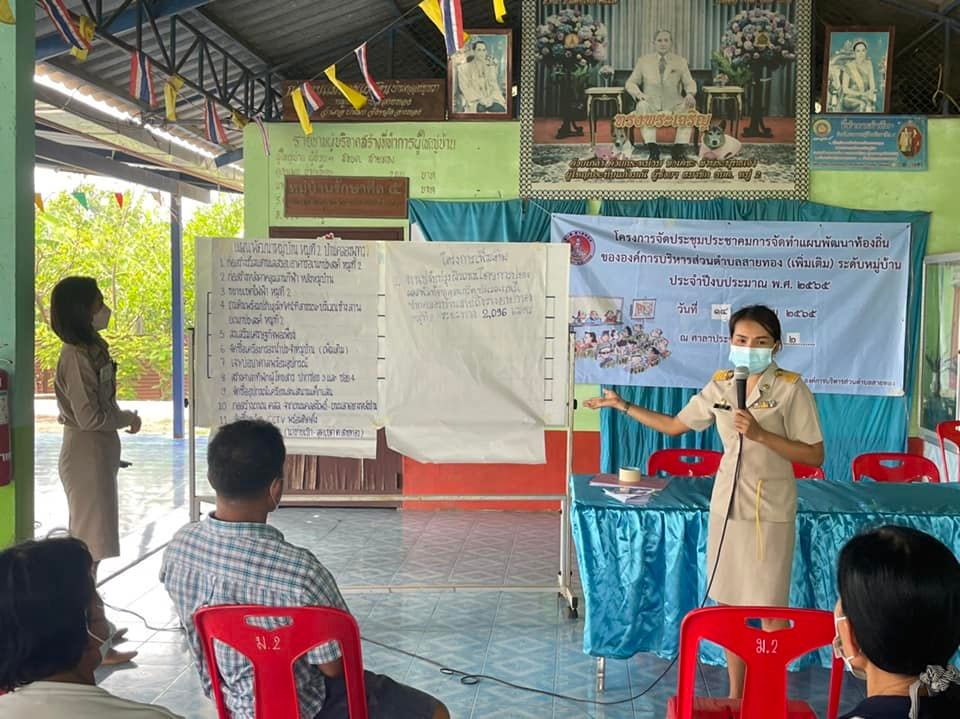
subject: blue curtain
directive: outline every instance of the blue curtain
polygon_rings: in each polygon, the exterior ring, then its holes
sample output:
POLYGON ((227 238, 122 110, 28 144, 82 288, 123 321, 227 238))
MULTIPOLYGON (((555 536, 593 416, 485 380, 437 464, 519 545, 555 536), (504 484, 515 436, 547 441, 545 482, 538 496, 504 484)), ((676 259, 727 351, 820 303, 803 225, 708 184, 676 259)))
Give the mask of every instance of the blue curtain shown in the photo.
POLYGON ((532 198, 527 200, 523 217, 520 241, 527 242, 550 242, 550 232, 551 214, 587 214, 588 200, 549 200, 532 198))
MULTIPOLYGON (((923 261, 929 232, 929 213, 918 212, 850 210, 812 202, 781 200, 751 201, 724 199, 696 202, 660 198, 647 201, 604 201, 600 214, 610 216, 692 219, 843 222, 905 222, 911 224, 910 281, 908 296, 905 374, 905 397, 881 397, 829 394, 817 394, 817 401, 825 443, 825 474, 832 479, 849 479, 854 456, 866 451, 905 451, 909 414, 914 391, 916 350, 919 345, 923 261)), ((625 421, 617 411, 601 410, 601 464, 603 472, 613 472, 622 466, 646 467, 647 456, 655 450, 667 447, 698 447, 720 449, 719 439, 713 430, 706 433, 688 433, 678 438, 665 437, 631 421, 625 421)), ((668 414, 676 414, 696 391, 691 389, 667 388, 613 387, 628 401, 668 414)), ((856 312, 856 307, 837 307, 837 312, 856 312)), ((824 350, 846 352, 853 348, 835 347, 824 350)))
POLYGON ((565 214, 587 214, 587 200, 548 200, 532 199, 525 202, 519 199, 503 201, 471 201, 461 202, 431 201, 411 199, 408 204, 409 221, 418 223, 427 241, 518 242, 550 242, 550 217, 552 213, 565 214))
POLYGON ((412 199, 408 202, 409 221, 419 225, 427 241, 507 242, 520 237, 523 211, 523 202, 519 199, 500 201, 472 201, 458 202, 428 201, 412 199))

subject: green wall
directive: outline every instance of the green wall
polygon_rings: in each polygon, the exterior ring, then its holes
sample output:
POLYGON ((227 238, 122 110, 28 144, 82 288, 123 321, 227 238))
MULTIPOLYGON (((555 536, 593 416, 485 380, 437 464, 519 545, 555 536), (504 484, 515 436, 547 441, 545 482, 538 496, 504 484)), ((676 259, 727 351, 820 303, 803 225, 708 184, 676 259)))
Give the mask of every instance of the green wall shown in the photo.
POLYGON ((451 200, 508 199, 517 198, 519 182, 519 123, 511 122, 376 123, 313 123, 313 135, 305 137, 298 123, 276 123, 266 125, 270 140, 270 156, 264 155, 259 129, 252 123, 246 127, 244 147, 245 167, 245 236, 253 238, 266 237, 271 226, 406 226, 406 220, 378 220, 349 218, 289 218, 284 215, 284 175, 397 176, 410 178, 410 198, 451 200))
MULTIPOLYGON (((519 161, 519 124, 495 122, 479 123, 457 122, 413 124, 314 124, 314 136, 306 139, 297 123, 269 124, 271 155, 265 158, 258 129, 253 124, 247 127, 245 141, 246 197, 245 235, 249 237, 266 237, 269 226, 398 226, 402 221, 325 218, 286 218, 283 214, 283 174, 396 175, 411 177, 410 193, 413 198, 454 200, 512 198, 518 195, 519 161), (427 144, 443 144, 441 150, 430 150, 427 144)), ((924 210, 933 212, 928 254, 960 251, 960 202, 955 198, 960 172, 960 137, 960 119, 930 119, 929 124, 929 170, 925 172, 858 172, 812 171, 810 200, 838 206, 862 209, 924 210)), ((582 408, 582 400, 600 393, 598 385, 577 386, 581 409, 576 412, 577 430, 599 431, 599 413, 582 408)), ((599 202, 591 202, 590 213, 599 212, 599 202)))
POLYGON ((928 146, 929 168, 926 172, 860 172, 814 171, 811 176, 811 200, 827 204, 857 209, 896 210, 921 210, 933 212, 927 254, 960 251, 960 202, 957 191, 960 184, 960 119, 931 118, 928 123, 928 146))
POLYGON ((12 5, 18 22, 13 26, 0 24, 0 97, 5 98, 0 104, 0 177, 4 178, 5 185, 0 192, 0 368, 12 376, 10 403, 14 483, 0 489, 0 548, 9 545, 15 538, 33 536, 33 449, 34 235, 33 197, 34 134, 33 81, 34 57, 34 2, 26 0, 17 0, 12 5))

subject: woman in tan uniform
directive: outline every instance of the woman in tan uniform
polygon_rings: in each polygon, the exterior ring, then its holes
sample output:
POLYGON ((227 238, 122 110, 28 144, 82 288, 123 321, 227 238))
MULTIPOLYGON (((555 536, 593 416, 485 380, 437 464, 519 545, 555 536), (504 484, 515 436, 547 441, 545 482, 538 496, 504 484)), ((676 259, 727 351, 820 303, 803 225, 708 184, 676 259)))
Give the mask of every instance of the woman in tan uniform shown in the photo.
MULTIPOLYGON (((116 404, 116 366, 110 356, 107 343, 98 334, 108 326, 111 313, 94 278, 69 277, 60 281, 53 290, 51 298, 51 327, 63 343, 55 376, 55 390, 63 436, 59 460, 59 474, 68 500, 70 533, 86 544, 93 558, 93 577, 101 560, 120 555, 117 475, 120 464, 120 441, 117 430, 126 427, 130 435, 139 432, 142 423, 136 412, 121 410, 116 404)), ((136 652, 118 653, 112 650, 105 659, 104 664, 114 664, 129 660, 136 652)), ((125 629, 110 638, 116 643, 125 629)))
MULTIPOLYGON (((792 462, 820 466, 825 455, 814 396, 797 374, 777 368, 772 356, 781 349, 781 328, 775 312, 760 305, 741 308, 729 319, 731 364, 748 367, 746 410, 737 410, 736 391, 732 370, 720 370, 675 418, 628 403, 611 390, 604 390, 604 397, 587 400, 588 408, 612 407, 651 428, 673 436, 692 430, 702 431, 715 422, 725 450, 711 496, 708 547, 708 580, 713 576, 709 596, 722 605, 787 606, 795 540, 796 488, 792 462), (740 454, 739 482, 733 485, 740 454), (717 557, 721 536, 724 544, 717 557)), ((732 699, 742 695, 744 665, 738 656, 726 652, 732 699)))

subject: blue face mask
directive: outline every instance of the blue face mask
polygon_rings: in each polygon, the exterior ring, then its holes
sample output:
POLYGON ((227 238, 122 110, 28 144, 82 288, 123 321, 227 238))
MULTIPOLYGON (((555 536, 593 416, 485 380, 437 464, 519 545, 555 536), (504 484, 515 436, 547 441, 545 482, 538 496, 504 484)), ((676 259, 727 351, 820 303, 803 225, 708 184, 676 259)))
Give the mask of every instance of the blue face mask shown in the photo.
POLYGON ((772 363, 773 349, 769 348, 749 347, 743 346, 731 345, 729 356, 729 360, 735 367, 744 366, 748 368, 751 374, 758 374, 762 372, 772 363))

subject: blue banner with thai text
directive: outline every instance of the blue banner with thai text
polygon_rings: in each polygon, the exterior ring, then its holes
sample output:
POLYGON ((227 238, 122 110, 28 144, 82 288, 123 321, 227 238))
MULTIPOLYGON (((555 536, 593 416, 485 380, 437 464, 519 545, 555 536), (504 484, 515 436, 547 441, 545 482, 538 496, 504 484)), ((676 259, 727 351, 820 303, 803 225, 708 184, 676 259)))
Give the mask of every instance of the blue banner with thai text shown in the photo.
POLYGON ((887 116, 867 115, 827 115, 816 117, 811 123, 811 167, 815 169, 923 171, 927 169, 927 120, 926 116, 904 115, 887 116))
POLYGON ((740 306, 766 304, 777 312, 782 326, 782 350, 774 358, 783 367, 800 373, 814 392, 871 395, 903 394, 906 312, 909 275, 910 225, 903 223, 740 222, 612 217, 553 214, 550 239, 571 245, 570 321, 576 336, 576 382, 584 383, 701 388, 715 369, 729 367, 729 318, 740 306))

